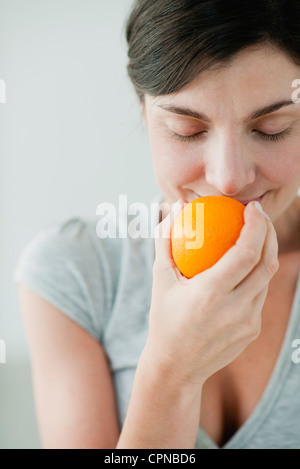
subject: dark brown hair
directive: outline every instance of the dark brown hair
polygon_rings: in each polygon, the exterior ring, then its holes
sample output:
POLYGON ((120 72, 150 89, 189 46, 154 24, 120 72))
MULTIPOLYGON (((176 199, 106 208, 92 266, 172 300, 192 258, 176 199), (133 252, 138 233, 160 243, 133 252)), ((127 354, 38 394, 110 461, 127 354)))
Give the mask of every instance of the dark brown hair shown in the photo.
POLYGON ((126 25, 126 35, 128 46, 128 74, 141 101, 145 94, 156 96, 168 94, 178 91, 193 80, 199 73, 213 66, 228 64, 238 52, 247 47, 262 43, 268 43, 279 48, 290 56, 296 64, 300 64, 300 0, 135 0, 126 25))

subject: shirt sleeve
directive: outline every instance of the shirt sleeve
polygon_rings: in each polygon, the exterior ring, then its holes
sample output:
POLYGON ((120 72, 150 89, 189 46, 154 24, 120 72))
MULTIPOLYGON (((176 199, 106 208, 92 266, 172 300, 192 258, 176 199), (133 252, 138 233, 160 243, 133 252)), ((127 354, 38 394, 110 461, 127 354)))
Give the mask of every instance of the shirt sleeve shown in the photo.
POLYGON ((55 306, 84 329, 97 340, 101 342, 103 331, 103 320, 107 306, 104 272, 99 257, 99 252, 92 241, 84 222, 80 219, 74 218, 63 223, 46 228, 35 237, 25 248, 21 254, 13 279, 15 284, 24 284, 55 306))

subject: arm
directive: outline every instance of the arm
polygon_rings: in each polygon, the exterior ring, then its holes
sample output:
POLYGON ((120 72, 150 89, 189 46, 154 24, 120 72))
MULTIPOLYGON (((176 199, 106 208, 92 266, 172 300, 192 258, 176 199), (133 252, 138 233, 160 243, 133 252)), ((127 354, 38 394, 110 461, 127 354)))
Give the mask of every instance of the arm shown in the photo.
POLYGON ((117 448, 154 449, 190 449, 195 447, 197 432, 199 427, 202 385, 190 384, 177 379, 168 367, 157 365, 163 362, 160 357, 155 357, 155 352, 147 342, 138 365, 128 410, 117 448))
POLYGON ((153 448, 182 447, 182 434, 186 435, 186 447, 197 432, 201 395, 193 389, 188 390, 174 384, 164 371, 160 372, 156 369, 151 372, 149 367, 152 360, 147 358, 147 347, 143 353, 138 367, 130 407, 130 417, 126 421, 125 434, 133 436, 131 440, 119 438, 120 433, 117 416, 113 385, 107 361, 102 347, 84 330, 51 304, 21 284, 19 288, 19 298, 30 349, 33 377, 36 410, 42 444, 44 448, 121 448, 123 443, 131 448, 146 447, 153 448), (142 423, 151 421, 155 430, 152 435, 146 432, 146 441, 139 433, 139 425, 136 420, 142 423))
POLYGON ((43 448, 115 448, 119 437, 119 431, 113 384, 105 354, 98 342, 79 326, 51 304, 21 284, 19 290, 19 297, 31 354, 34 390, 38 422, 43 448))
POLYGON ((201 398, 203 385, 208 378, 232 362, 260 333, 262 308, 267 294, 268 285, 278 268, 278 245, 275 231, 272 225, 251 203, 245 210, 245 223, 238 241, 213 267, 191 279, 184 278, 175 266, 171 253, 170 236, 172 221, 176 216, 176 207, 158 226, 155 237, 156 255, 153 271, 153 284, 151 308, 149 318, 149 336, 138 366, 129 408, 117 448, 194 448, 200 419, 201 398))

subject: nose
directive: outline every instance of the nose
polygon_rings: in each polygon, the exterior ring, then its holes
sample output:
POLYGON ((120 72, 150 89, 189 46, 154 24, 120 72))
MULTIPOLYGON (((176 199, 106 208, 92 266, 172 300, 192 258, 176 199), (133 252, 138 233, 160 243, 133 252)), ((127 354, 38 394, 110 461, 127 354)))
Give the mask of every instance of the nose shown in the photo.
POLYGON ((207 155, 205 155, 205 174, 207 184, 211 185, 222 194, 228 196, 234 196, 239 193, 243 192, 244 187, 254 183, 256 176, 256 169, 254 161, 249 155, 248 148, 243 148, 243 146, 237 137, 227 137, 220 140, 219 144, 211 145, 207 150, 207 155))

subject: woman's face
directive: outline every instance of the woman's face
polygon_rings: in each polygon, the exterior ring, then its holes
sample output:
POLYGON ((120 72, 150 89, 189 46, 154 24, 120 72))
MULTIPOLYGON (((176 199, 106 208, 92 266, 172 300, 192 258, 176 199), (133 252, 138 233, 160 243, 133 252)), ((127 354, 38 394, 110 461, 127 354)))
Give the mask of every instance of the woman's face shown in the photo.
POLYGON ((295 91, 291 84, 300 77, 300 69, 284 53, 266 46, 244 50, 239 54, 231 64, 218 70, 211 70, 204 72, 190 84, 178 93, 157 97, 146 96, 143 110, 145 123, 148 129, 154 164, 156 179, 169 205, 181 198, 189 202, 200 196, 217 195, 225 195, 245 203, 258 198, 273 221, 283 214, 295 199, 300 183, 300 105, 293 102, 292 95, 295 91))

